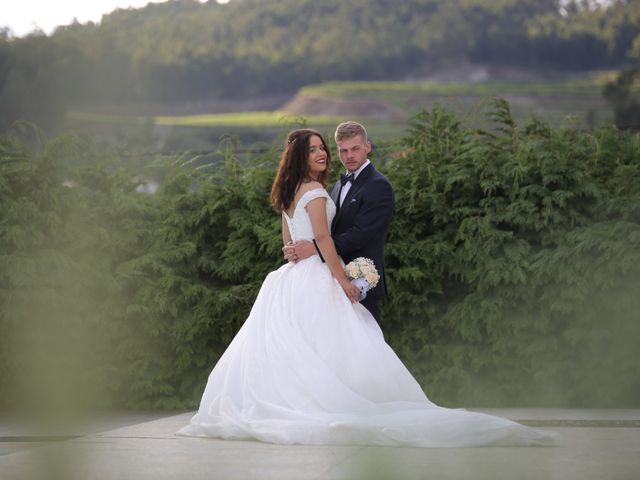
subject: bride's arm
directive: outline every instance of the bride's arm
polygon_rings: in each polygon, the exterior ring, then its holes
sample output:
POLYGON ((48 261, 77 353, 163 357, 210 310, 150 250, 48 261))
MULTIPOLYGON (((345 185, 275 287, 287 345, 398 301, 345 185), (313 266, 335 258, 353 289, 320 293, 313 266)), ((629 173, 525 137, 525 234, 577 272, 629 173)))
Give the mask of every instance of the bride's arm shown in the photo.
POLYGON ((282 227, 282 232, 283 244, 285 245, 290 244, 292 239, 289 230, 287 222, 283 215, 281 215, 282 227))
POLYGON ((336 251, 335 247, 328 228, 326 213, 326 199, 322 197, 310 201, 306 206, 311 222, 317 246, 325 260, 326 263, 334 277, 339 283, 351 301, 355 303, 359 301, 359 289, 353 285, 346 275, 336 251))

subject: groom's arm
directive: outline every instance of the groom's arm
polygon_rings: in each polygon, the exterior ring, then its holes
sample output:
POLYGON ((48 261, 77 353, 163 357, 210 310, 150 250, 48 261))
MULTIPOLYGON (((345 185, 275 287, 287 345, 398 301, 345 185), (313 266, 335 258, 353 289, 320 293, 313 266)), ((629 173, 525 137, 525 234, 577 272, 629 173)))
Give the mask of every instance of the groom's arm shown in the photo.
MULTIPOLYGON (((338 255, 342 257, 361 248, 369 242, 373 236, 381 230, 386 230, 395 209, 395 201, 392 187, 388 181, 377 181, 372 184, 376 191, 367 196, 367 201, 359 211, 354 219, 354 225, 339 235, 332 235, 338 255)), ((290 243, 283 248, 284 257, 290 262, 296 262, 310 257, 319 253, 316 246, 310 241, 301 240, 294 243, 290 243)))
POLYGON ((305 240, 301 240, 294 242, 290 242, 283 247, 283 251, 284 257, 287 261, 295 263, 296 262, 311 257, 312 255, 319 254, 319 251, 313 242, 305 240))
POLYGON ((380 232, 387 229, 394 211, 395 200, 391 185, 386 181, 375 182, 375 191, 370 193, 367 197, 366 201, 355 215, 353 225, 343 233, 333 236, 334 241, 338 254, 343 258, 351 253, 360 249, 370 242, 372 237, 380 232))

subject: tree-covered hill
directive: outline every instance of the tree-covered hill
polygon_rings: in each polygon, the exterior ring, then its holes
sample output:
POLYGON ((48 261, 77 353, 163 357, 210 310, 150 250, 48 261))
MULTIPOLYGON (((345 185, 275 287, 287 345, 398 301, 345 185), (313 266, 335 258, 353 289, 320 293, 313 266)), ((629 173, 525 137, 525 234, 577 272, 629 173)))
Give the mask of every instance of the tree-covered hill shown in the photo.
POLYGON ((233 0, 227 4, 189 0, 172 0, 140 9, 117 10, 103 18, 99 24, 77 24, 60 28, 50 36, 35 33, 25 38, 13 39, 7 30, 0 30, 0 131, 19 117, 37 121, 46 126, 55 124, 68 106, 122 105, 194 101, 214 97, 236 97, 295 92, 301 85, 343 80, 403 79, 442 62, 461 61, 545 69, 578 70, 616 67, 632 62, 640 53, 640 0, 617 0, 604 7, 592 6, 593 2, 550 0, 405 0, 401 1, 381 0, 233 0))

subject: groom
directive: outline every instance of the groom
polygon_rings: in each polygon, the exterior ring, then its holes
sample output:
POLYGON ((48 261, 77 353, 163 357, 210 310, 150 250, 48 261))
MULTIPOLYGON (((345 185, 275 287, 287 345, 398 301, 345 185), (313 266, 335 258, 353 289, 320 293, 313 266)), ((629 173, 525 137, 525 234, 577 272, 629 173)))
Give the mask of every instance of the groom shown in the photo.
MULTIPOLYGON (((379 299, 386 294, 383 256, 384 244, 395 205, 393 190, 387 178, 378 172, 367 157, 372 149, 364 125, 351 121, 340 123, 334 133, 340 159, 347 171, 333 187, 331 197, 338 208, 331 227, 332 236, 338 254, 346 264, 358 257, 366 257, 373 261, 380 275, 380 280, 375 288, 369 291, 361 304, 370 311, 376 320, 380 321, 379 299)), ((285 259, 292 261, 301 260, 317 253, 313 243, 308 241, 300 241, 284 247, 285 259)))

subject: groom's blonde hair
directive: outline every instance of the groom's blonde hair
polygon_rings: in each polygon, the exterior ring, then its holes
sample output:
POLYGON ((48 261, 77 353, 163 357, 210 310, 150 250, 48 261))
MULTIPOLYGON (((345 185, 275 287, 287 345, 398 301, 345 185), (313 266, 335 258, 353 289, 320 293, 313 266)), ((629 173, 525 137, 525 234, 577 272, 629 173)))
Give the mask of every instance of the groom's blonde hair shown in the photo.
POLYGON ((368 136, 366 130, 364 126, 354 121, 348 121, 342 123, 337 126, 335 133, 335 141, 338 142, 345 140, 350 139, 356 136, 360 135, 365 143, 369 142, 368 141, 368 136))

